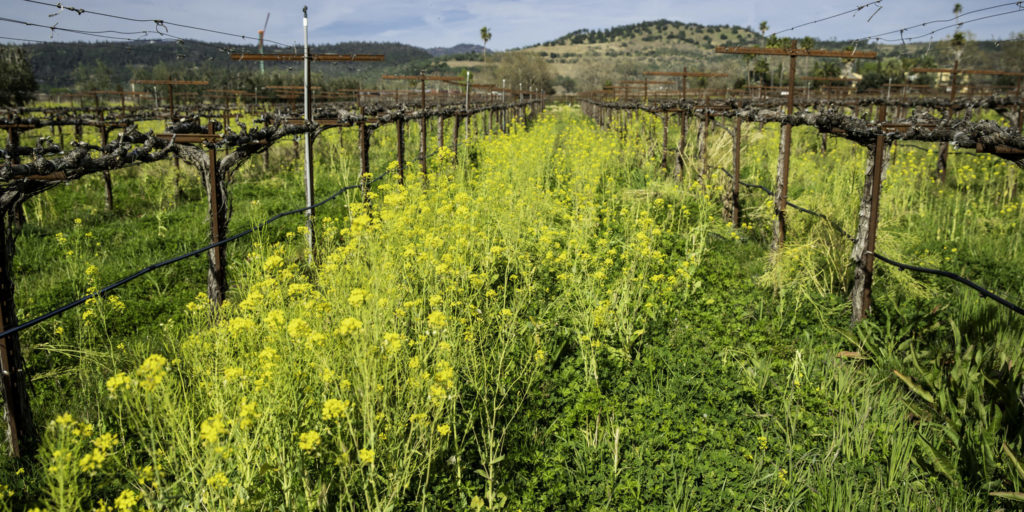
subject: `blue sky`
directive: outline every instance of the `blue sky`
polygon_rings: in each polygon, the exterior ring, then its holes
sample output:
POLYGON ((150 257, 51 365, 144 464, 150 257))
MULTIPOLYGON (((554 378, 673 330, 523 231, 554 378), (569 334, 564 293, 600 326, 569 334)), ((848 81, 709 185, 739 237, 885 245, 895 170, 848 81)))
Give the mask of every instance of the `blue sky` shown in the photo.
MULTIPOLYGON (((871 0, 839 1, 806 0, 746 1, 698 0, 680 1, 658 0, 591 0, 525 0, 455 1, 367 0, 294 2, 277 0, 248 0, 244 3, 213 0, 66 0, 65 5, 140 19, 155 19, 254 36, 270 11, 267 38, 289 44, 302 42, 301 7, 309 5, 311 43, 359 40, 401 42, 426 47, 480 42, 479 29, 487 25, 494 36, 487 46, 500 50, 543 42, 580 28, 600 28, 662 18, 689 22, 757 27, 760 21, 767 21, 771 32, 845 11, 867 3, 871 0)), ((862 10, 781 34, 787 36, 847 39, 865 37, 929 21, 951 18, 954 2, 927 0, 883 0, 862 10)), ((79 30, 151 31, 147 37, 156 37, 153 24, 100 17, 17 0, 0 0, 0 17, 79 30)), ((1011 2, 992 0, 985 2, 962 1, 965 22, 990 15, 1001 15, 968 23, 962 27, 977 39, 1007 38, 1013 32, 1024 31, 1024 8, 1011 2)), ((0 21, 0 37, 51 40, 51 30, 0 21)), ((241 44, 242 39, 169 26, 168 33, 180 37, 241 44)), ((96 40, 88 36, 56 31, 52 41, 96 40)), ((906 31, 905 36, 920 34, 952 24, 948 21, 906 31)), ((941 40, 955 30, 951 27, 919 40, 941 40)), ((142 34, 120 34, 127 37, 146 37, 142 34)), ((898 40, 898 33, 887 36, 898 40)))

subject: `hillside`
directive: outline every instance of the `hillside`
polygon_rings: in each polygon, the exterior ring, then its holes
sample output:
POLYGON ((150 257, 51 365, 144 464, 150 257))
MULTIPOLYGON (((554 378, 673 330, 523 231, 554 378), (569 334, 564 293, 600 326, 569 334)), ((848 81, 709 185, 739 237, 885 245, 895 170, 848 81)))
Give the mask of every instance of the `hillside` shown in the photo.
MULTIPOLYGON (((580 29, 553 40, 518 50, 539 55, 551 66, 553 74, 564 78, 560 82, 574 84, 576 90, 596 89, 605 84, 627 79, 642 79, 642 72, 651 70, 678 71, 684 69, 729 73, 729 79, 713 79, 708 84, 716 87, 731 86, 753 66, 752 59, 714 53, 715 46, 762 45, 762 35, 748 28, 720 25, 709 26, 661 19, 653 21, 596 30, 580 29)), ((832 41, 814 40, 814 48, 834 49, 848 47, 879 52, 880 59, 873 62, 854 62, 854 71, 873 75, 876 85, 880 79, 896 75, 914 65, 950 65, 952 61, 948 45, 943 42, 900 45, 867 44, 848 41, 832 41)), ((972 41, 968 41, 961 63, 961 67, 1006 69, 1010 62, 1024 62, 1024 40, 1019 37, 1012 44, 996 41, 972 41)), ((829 59, 800 59, 798 63, 798 75, 810 74, 829 59)), ((767 63, 776 82, 782 74, 783 58, 771 58, 767 63)), ((448 63, 466 65, 470 63, 460 61, 448 63)))
POLYGON ((432 47, 425 50, 430 53, 431 56, 440 57, 463 54, 479 53, 484 47, 476 44, 460 44, 450 47, 432 47))
POLYGON ((730 71, 735 67, 726 57, 714 54, 714 46, 757 44, 761 35, 747 29, 735 26, 710 26, 676 21, 658 20, 600 30, 578 30, 556 39, 522 50, 540 55, 552 65, 556 74, 571 78, 579 89, 594 89, 607 82, 639 77, 646 70, 681 70, 685 66, 691 69, 699 68, 710 71, 730 71))

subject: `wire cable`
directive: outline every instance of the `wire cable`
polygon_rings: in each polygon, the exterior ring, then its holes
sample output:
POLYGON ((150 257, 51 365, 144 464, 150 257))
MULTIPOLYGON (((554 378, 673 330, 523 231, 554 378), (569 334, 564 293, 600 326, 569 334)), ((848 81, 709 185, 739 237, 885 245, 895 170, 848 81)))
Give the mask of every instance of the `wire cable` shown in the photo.
POLYGON ((955 23, 933 30, 930 32, 910 37, 890 38, 875 37, 875 41, 891 42, 898 42, 903 43, 929 36, 941 31, 956 27, 958 28, 965 24, 986 19, 1017 13, 1024 12, 1024 8, 1022 8, 972 19, 955 23))
POLYGON ((73 33, 95 37, 127 41, 138 41, 140 38, 133 39, 124 37, 104 35, 100 32, 92 31, 88 31, 59 27, 55 24, 51 26, 39 24, 31 22, 4 17, 0 17, 0 21, 47 29, 51 31, 51 37, 53 31, 60 31, 73 33))
MULTIPOLYGON (((30 3, 54 7, 63 10, 65 9, 76 13, 80 15, 85 14, 89 14, 127 21, 143 23, 154 23, 157 33, 165 34, 159 30, 162 26, 165 31, 167 26, 171 26, 240 38, 244 40, 256 40, 256 37, 239 34, 213 29, 172 22, 160 19, 135 18, 74 7, 60 3, 54 3, 35 0, 23 0, 30 3)), ((281 46, 292 46, 292 45, 265 38, 262 41, 272 43, 281 46)))
MULTIPOLYGON (((166 260, 154 263, 92 293, 79 298, 49 312, 6 330, 0 333, 0 339, 19 332, 65 312, 78 306, 93 298, 102 297, 114 290, 146 274, 158 269, 201 254, 212 249, 222 246, 246 236, 284 217, 314 209, 319 207, 326 203, 335 199, 345 192, 363 187, 365 185, 357 184, 343 187, 326 198, 310 206, 306 206, 279 213, 273 216, 259 224, 219 241, 166 260)), ((395 171, 386 171, 365 184, 367 188, 395 171)))
POLYGON ((782 33, 795 30, 803 27, 822 22, 852 13, 858 12, 872 5, 877 5, 876 13, 883 7, 880 5, 883 0, 876 0, 871 2, 870 2, 842 12, 822 18, 800 24, 784 29, 772 33, 771 36, 775 36, 782 33))
POLYGON ((958 26, 972 22, 1013 13, 1024 10, 1024 1, 1017 1, 1013 2, 1008 2, 964 12, 952 18, 944 19, 936 19, 917 24, 864 37, 852 40, 857 41, 879 40, 884 41, 910 41, 934 34, 939 31, 958 26), (906 37, 903 34, 907 31, 924 27, 936 23, 947 23, 955 20, 956 23, 934 30, 928 33, 906 37), (1018 9, 997 14, 961 21, 962 17, 994 9, 1016 5, 1018 9), (882 38, 893 34, 899 34, 900 38, 882 38))

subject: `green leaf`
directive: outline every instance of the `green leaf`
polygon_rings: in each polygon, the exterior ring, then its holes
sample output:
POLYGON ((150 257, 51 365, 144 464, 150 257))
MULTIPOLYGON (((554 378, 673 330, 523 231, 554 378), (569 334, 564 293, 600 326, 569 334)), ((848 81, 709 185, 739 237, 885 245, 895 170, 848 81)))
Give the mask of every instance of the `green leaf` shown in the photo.
POLYGON ((1004 441, 1001 448, 1004 454, 1011 461, 1012 465, 1016 472, 1019 478, 1024 482, 1024 469, 1021 465, 1018 459, 1012 452, 1008 446, 1004 441))
POLYGON ((1018 492, 990 492, 989 495, 994 497, 1006 499, 1016 501, 1020 501, 1024 502, 1024 493, 1018 492))
POLYGON ((893 370, 893 373, 909 387, 913 391, 926 401, 934 404, 935 400, 933 395, 914 382, 910 377, 904 375, 898 371, 893 370))
POLYGON ((945 455, 943 454, 923 437, 919 434, 920 445, 930 459, 934 468, 951 481, 955 481, 955 470, 953 465, 945 455))

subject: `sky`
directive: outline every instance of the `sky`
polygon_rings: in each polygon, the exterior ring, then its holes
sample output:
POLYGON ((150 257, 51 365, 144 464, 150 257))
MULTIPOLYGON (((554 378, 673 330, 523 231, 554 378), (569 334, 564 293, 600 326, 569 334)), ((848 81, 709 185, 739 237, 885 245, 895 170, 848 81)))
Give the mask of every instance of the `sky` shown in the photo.
MULTIPOLYGON (((65 0, 63 5, 143 20, 154 19, 254 37, 270 12, 266 39, 290 45, 302 42, 302 6, 309 6, 309 37, 311 43, 362 41, 399 42, 424 47, 450 46, 462 43, 480 43, 480 28, 488 26, 493 36, 487 47, 500 51, 544 42, 581 28, 598 29, 656 19, 757 28, 762 20, 769 24, 768 34, 780 30, 779 36, 854 39, 906 28, 904 37, 919 36, 918 42, 947 38, 954 32, 953 21, 922 23, 953 18, 953 2, 929 0, 863 0, 845 1, 823 0, 691 0, 681 1, 659 0, 500 0, 478 1, 350 0, 310 0, 301 3, 284 0, 248 0, 244 3, 215 0, 65 0), (787 31, 782 30, 858 8, 863 9, 787 31)), ((152 21, 132 21, 76 12, 22 0, 0 0, 0 37, 48 41, 110 40, 75 33, 23 25, 21 21, 72 30, 105 31, 107 36, 133 38, 161 38, 152 21)), ((1005 39, 1015 32, 1024 32, 1024 2, 991 1, 979 2, 963 0, 962 29, 980 40, 1005 39)), ((160 30, 176 37, 241 44, 249 41, 234 36, 193 30, 175 25, 160 30)), ((899 42, 899 32, 881 36, 893 42, 899 42)), ((58 0, 39 0, 54 5, 58 0)))

